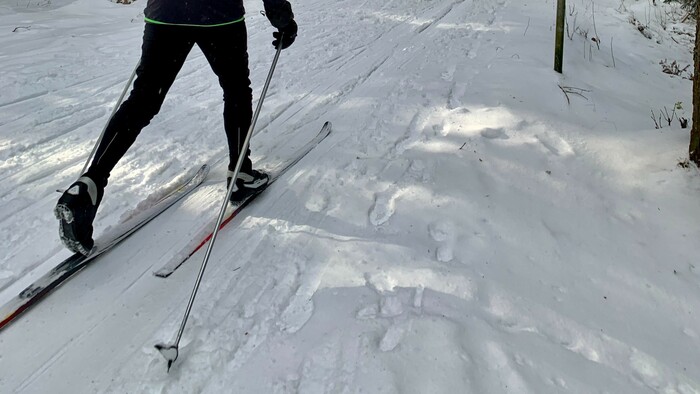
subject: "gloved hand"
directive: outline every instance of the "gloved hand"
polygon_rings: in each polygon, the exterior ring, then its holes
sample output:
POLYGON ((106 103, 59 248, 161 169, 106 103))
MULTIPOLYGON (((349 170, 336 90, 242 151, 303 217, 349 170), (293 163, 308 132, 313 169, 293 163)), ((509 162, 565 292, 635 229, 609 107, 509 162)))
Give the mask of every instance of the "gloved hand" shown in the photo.
POLYGON ((285 0, 265 0, 264 2, 265 14, 274 28, 281 29, 287 26, 294 18, 291 4, 285 0))
POLYGON ((271 44, 276 48, 281 44, 283 49, 285 49, 292 45, 297 35, 298 27, 295 21, 292 19, 284 28, 280 28, 278 31, 273 33, 273 37, 276 39, 271 44))

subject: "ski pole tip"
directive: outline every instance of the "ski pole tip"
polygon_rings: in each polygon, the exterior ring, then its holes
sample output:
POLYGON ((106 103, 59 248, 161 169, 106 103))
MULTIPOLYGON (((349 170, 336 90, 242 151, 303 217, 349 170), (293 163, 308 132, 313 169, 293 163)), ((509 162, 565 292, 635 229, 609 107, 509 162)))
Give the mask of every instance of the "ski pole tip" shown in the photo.
POLYGON ((169 371, 173 363, 175 362, 179 355, 178 348, 176 345, 157 344, 153 347, 155 347, 167 361, 167 371, 169 371))

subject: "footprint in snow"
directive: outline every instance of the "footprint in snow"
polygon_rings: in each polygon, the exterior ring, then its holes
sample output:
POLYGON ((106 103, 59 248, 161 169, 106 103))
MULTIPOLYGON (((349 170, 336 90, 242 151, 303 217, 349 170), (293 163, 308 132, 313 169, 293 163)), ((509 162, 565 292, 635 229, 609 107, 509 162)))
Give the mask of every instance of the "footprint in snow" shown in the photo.
POLYGON ((396 348, 401 342, 405 335, 411 328, 411 321, 409 321, 400 323, 396 323, 389 327, 382 338, 380 342, 379 347, 382 352, 387 352, 392 350, 396 348))
POLYGON ((685 335, 689 337, 694 339, 698 339, 699 337, 697 333, 691 328, 685 327, 682 331, 685 335))
POLYGON ((509 137, 506 132, 504 128, 486 128, 480 131, 480 133, 482 137, 489 139, 509 139, 509 137))
POLYGON ((428 166, 421 160, 412 160, 410 165, 405 175, 408 179, 419 182, 429 182, 432 178, 434 170, 432 166, 428 166))
POLYGON ((12 271, 6 270, 0 270, 0 280, 11 278, 14 274, 12 271))
POLYGON ((416 308, 422 308, 424 291, 426 289, 421 285, 417 286, 415 292, 413 299, 413 306, 416 308))
POLYGON ((314 310, 314 305, 312 299, 305 299, 302 297, 295 297, 283 312, 280 318, 279 324, 282 331, 290 333, 295 333, 305 325, 309 321, 313 314, 314 310))
POLYGON ((450 127, 443 122, 444 123, 437 124, 432 126, 433 134, 437 136, 439 135, 440 136, 445 137, 449 134, 451 130, 450 127))
POLYGON ((395 317, 401 315, 404 311, 403 305, 401 299, 397 296, 393 295, 389 295, 382 298, 380 303, 379 312, 381 316, 386 317, 395 317))
POLYGON ((454 254, 453 247, 455 238, 454 233, 454 224, 450 221, 442 220, 433 223, 429 225, 428 230, 430 235, 433 240, 439 243, 436 253, 437 260, 441 262, 448 262, 454 259, 454 254))
POLYGON ((312 212, 321 212, 326 210, 329 204, 330 196, 325 192, 320 193, 315 193, 307 200, 305 205, 306 209, 312 212))
POLYGON ((356 318, 360 320, 365 320, 377 318, 376 317, 379 312, 379 308, 378 305, 373 304, 362 308, 356 313, 356 318))
POLYGON ((387 222, 395 212, 395 201, 398 194, 392 191, 387 191, 389 192, 378 193, 375 198, 375 202, 369 214, 369 220, 373 225, 378 226, 387 222))
POLYGON ((548 132, 544 132, 535 136, 540 143, 548 150, 552 153, 558 156, 570 156, 575 153, 573 149, 569 143, 560 137, 552 134, 548 132))
POLYGON ((454 66, 450 66, 448 70, 444 71, 441 75, 441 79, 445 81, 451 81, 454 79, 454 75, 456 71, 456 67, 454 66))

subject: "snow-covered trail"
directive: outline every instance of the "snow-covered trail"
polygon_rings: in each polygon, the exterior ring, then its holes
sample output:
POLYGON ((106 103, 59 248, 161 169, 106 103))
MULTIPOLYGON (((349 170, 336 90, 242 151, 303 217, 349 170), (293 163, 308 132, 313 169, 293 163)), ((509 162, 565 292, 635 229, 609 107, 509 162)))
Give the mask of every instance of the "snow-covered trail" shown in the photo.
MULTIPOLYGON (((443 17, 455 4, 449 3, 440 6, 438 10, 430 9, 424 12, 428 15, 417 19, 416 23, 402 24, 401 22, 414 19, 409 11, 403 10, 404 15, 399 15, 397 20, 391 20, 397 16, 392 14, 390 5, 380 5, 377 10, 365 11, 372 23, 363 31, 364 37, 355 37, 356 41, 350 43, 351 47, 336 40, 329 44, 313 50, 299 51, 306 59, 305 64, 311 67, 306 71, 314 77, 306 81, 310 87, 297 88, 293 79, 284 75, 294 71, 284 67, 284 62, 300 61, 283 59, 282 65, 279 70, 277 80, 286 82, 286 86, 273 85, 268 100, 268 107, 272 107, 272 115, 264 114, 261 120, 262 124, 270 123, 279 117, 287 133, 291 134, 302 128, 313 132, 313 124, 324 119, 323 112, 313 111, 318 107, 327 108, 340 102, 374 73, 385 62, 391 57, 391 53, 384 53, 384 48, 388 47, 395 51, 400 50, 402 46, 409 45, 413 36, 429 27, 429 20, 443 17), (303 96, 298 97, 286 91, 303 91, 303 96), (376 26, 374 18, 380 18, 381 23, 376 26), (338 65, 329 69, 328 63, 338 65), (416 32, 404 37, 405 32, 416 32), (316 71, 322 71, 326 74, 318 75, 316 71), (374 45, 357 45, 366 42, 374 45), (370 56, 361 56, 366 51, 370 56), (396 38, 400 38, 399 42, 393 43, 396 38), (389 21, 384 23, 384 17, 389 21)), ((103 271, 101 267, 89 269, 74 279, 79 282, 69 284, 45 303, 36 308, 35 316, 40 316, 44 314, 43 310, 54 311, 57 306, 62 306, 58 315, 74 316, 76 310, 80 310, 83 319, 68 319, 72 324, 61 328, 60 335, 45 336, 46 342, 35 343, 42 352, 30 357, 39 361, 46 357, 38 369, 27 376, 20 374, 12 375, 18 383, 17 388, 41 387, 42 379, 53 374, 45 372, 60 365, 73 365, 80 362, 84 353, 95 346, 95 339, 110 335, 116 325, 125 330, 123 319, 132 319, 133 312, 130 307, 125 307, 126 315, 104 307, 111 299, 118 306, 118 301, 132 296, 136 300, 143 300, 148 293, 150 299, 158 293, 157 286, 163 286, 159 281, 146 275, 163 260, 161 256, 150 257, 143 254, 145 245, 156 243, 162 245, 163 240, 154 241, 153 237, 145 234, 140 234, 145 241, 131 240, 136 246, 129 244, 123 246, 133 251, 132 258, 144 261, 139 263, 120 253, 117 257, 106 256, 100 265, 113 267, 111 273, 103 271), (98 292, 89 297, 92 301, 86 310, 85 305, 71 304, 70 300, 83 297, 86 286, 98 292), (112 282, 112 275, 117 275, 119 284, 112 282), (105 280, 94 281, 94 275, 105 280)), ((186 169, 186 165, 171 158, 168 161, 150 164, 157 168, 146 173, 132 170, 143 165, 142 160, 150 161, 153 157, 154 150, 158 159, 163 159, 165 155, 158 151, 159 139, 172 137, 176 132, 166 131, 182 124, 193 125, 192 117, 204 111, 202 120, 208 121, 212 128, 219 123, 218 117, 202 110, 196 93, 208 92, 212 102, 216 102, 216 89, 212 87, 212 78, 205 77, 208 70, 201 57, 194 53, 175 85, 162 112, 163 116, 156 119, 150 128, 161 128, 166 130, 158 133, 143 133, 134 149, 125 160, 129 169, 123 169, 114 175, 115 180, 111 186, 110 194, 119 196, 123 202, 110 208, 106 199, 101 211, 101 221, 100 226, 105 227, 109 224, 109 217, 114 221, 118 220, 119 212, 129 211, 125 201, 136 201, 145 197, 150 190, 160 187, 154 180, 161 180, 186 169), (191 99, 193 94, 198 104, 195 109, 188 108, 192 104, 184 103, 185 99, 191 99), (133 179, 129 179, 132 172, 134 178, 144 179, 136 184, 133 179), (138 190, 140 185, 147 190, 138 190)), ((53 139, 36 141, 33 135, 27 135, 25 144, 22 140, 13 140, 12 147, 15 151, 7 153, 8 157, 13 156, 18 159, 14 167, 10 167, 7 172, 13 176, 14 186, 36 186, 37 180, 50 175, 52 180, 56 178, 55 168, 44 165, 26 165, 33 160, 37 160, 37 155, 42 154, 39 159, 54 164, 66 173, 60 181, 45 188, 46 198, 36 203, 46 205, 39 208, 35 205, 17 206, 14 213, 20 208, 28 211, 47 211, 55 198, 52 191, 70 180, 76 170, 82 163, 80 159, 75 160, 74 156, 87 151, 89 147, 88 142, 78 148, 66 143, 66 139, 60 139, 64 152, 52 144, 53 139), (58 150, 58 157, 72 157, 68 168, 64 162, 54 160, 58 150), (30 174, 33 168, 43 169, 40 175, 30 174)), ((99 76, 86 80, 83 72, 74 77, 80 81, 75 81, 64 75, 59 76, 67 81, 64 86, 53 87, 53 91, 57 91, 75 101, 75 106, 64 109, 71 118, 82 119, 83 107, 96 105, 94 100, 79 101, 87 97, 84 93, 70 90, 77 86, 93 84, 93 91, 103 93, 104 99, 101 103, 102 111, 100 120, 104 121, 104 115, 108 113, 115 92, 118 92, 126 77, 123 71, 131 65, 127 60, 118 66, 107 70, 99 67, 95 72, 100 72, 99 76), (98 86, 99 80, 111 78, 109 84, 98 86), (123 77, 108 76, 118 70, 123 77), (102 92, 111 90, 111 96, 102 92)), ((33 113, 51 105, 40 101, 44 94, 50 96, 47 89, 39 94, 31 94, 11 104, 20 113, 33 113), (29 105, 36 106, 35 110, 30 109, 29 105)), ((181 133, 188 137, 188 141, 181 141, 182 136, 175 136, 174 141, 165 148, 169 156, 177 157, 177 152, 173 152, 172 146, 180 142, 190 157, 215 156, 210 150, 200 154, 192 145, 196 140, 191 133, 181 133)), ((214 205, 210 191, 203 187, 191 203, 186 202, 181 210, 204 211, 214 205)), ((179 212, 170 212, 153 224, 157 229, 161 222, 185 226, 195 226, 196 218, 179 212)), ((158 325, 172 311, 171 320, 177 320, 177 306, 181 306, 182 302, 174 302, 177 296, 170 293, 165 301, 174 307, 162 309, 162 318, 158 319, 154 313, 146 313, 142 315, 158 325)), ((84 121, 80 126, 66 128, 61 134, 69 134, 84 127, 82 133, 77 136, 71 136, 71 141, 79 141, 87 135, 92 135, 99 122, 84 121)), ((14 328, 12 332, 25 337, 29 326, 34 333, 46 332, 47 326, 39 324, 28 315, 26 320, 17 324, 26 327, 14 328)), ((125 52, 137 55, 138 34, 132 34, 133 38, 130 43, 120 43, 120 48, 111 48, 108 43, 102 48, 102 52, 125 52)), ((253 74, 259 80, 267 64, 263 59, 265 51, 251 51, 253 74)), ((97 365, 102 364, 108 380, 110 373, 123 361, 116 356, 110 364, 105 360, 93 363, 97 365)), ((256 41, 255 29, 262 19, 253 17, 248 23, 251 34, 251 49, 256 41)), ((144 322, 139 322, 139 330, 152 335, 154 327, 144 322)), ((48 235, 54 232, 53 219, 45 218, 48 235)), ((11 200, 15 201, 20 193, 15 190, 8 190, 11 200)), ((178 286, 181 290, 180 298, 186 295, 188 284, 178 286)), ((28 69, 27 75, 35 76, 44 70, 28 69)), ((33 126, 16 121, 11 126, 19 128, 33 126)), ((265 160, 265 150, 255 149, 256 155, 261 156, 261 160, 265 160)), ((314 203, 318 209, 322 209, 324 195, 314 203)), ((284 140, 278 135, 258 143, 262 145, 271 140, 284 140)), ((8 343, 22 343, 21 339, 16 341, 11 337, 2 339, 8 343)), ((116 349, 99 351, 104 355, 114 355, 116 349)), ((52 114, 46 115, 52 122, 63 117, 52 114)), ((38 65, 52 58, 50 53, 46 59, 35 59, 38 65)), ((182 269, 181 275, 190 272, 184 278, 191 278, 193 272, 182 269)), ((200 132, 194 136, 202 139, 208 137, 206 133, 200 132)), ((31 237, 27 237, 28 242, 27 249, 36 250, 36 245, 29 245, 31 237)), ((44 322, 53 328, 57 323, 50 319, 44 322)), ((85 371, 85 377, 96 378, 91 371, 85 371)), ((8 262, 13 258, 23 261, 16 254, 8 256, 8 262)), ((308 40, 315 42, 324 35, 320 34, 308 40)), ((262 141, 265 131, 256 137, 256 142, 262 141)), ((264 148, 274 152, 277 146, 271 145, 264 148)), ((367 125, 356 125, 357 131, 363 130, 367 125)), ((207 148, 213 143, 209 141, 200 144, 207 148)), ((164 253, 163 248, 159 248, 153 253, 164 253)), ((36 56, 36 53, 24 53, 28 57, 36 56)), ((75 383, 66 381, 66 389, 75 383)), ((132 302, 122 301, 122 305, 132 305, 132 302)), ((44 225, 38 225, 29 230, 36 230, 44 225)), ((135 32, 140 31, 140 27, 130 29, 135 32)), ((301 38, 296 46, 304 45, 301 38)), ((262 42, 269 41, 267 33, 262 42)), ((243 244, 250 244, 250 240, 246 238, 243 244)), ((347 29, 353 25, 349 19, 347 29)), ((55 111, 56 104, 52 104, 51 109, 55 111)), ((311 4, 310 10, 319 5, 311 4)), ((49 235, 41 239, 53 239, 49 235)), ((56 125, 52 125, 51 130, 57 129, 56 125)), ((21 194, 27 194, 28 190, 23 190, 21 194)), ((26 83, 19 83, 21 89, 26 83)), ((390 73, 392 68, 385 67, 390 73)), ((285 201, 285 205, 294 205, 285 201)), ((130 335, 132 340, 138 337, 130 335)), ((175 283, 174 278, 168 283, 175 283)), ((58 387, 52 382, 51 387, 58 387)), ((150 340, 150 336, 143 340, 150 340)), ((319 25, 324 26, 320 20, 319 25)), ((262 37, 256 40, 261 41, 262 37)))
MULTIPOLYGON (((181 358, 169 375, 153 344, 174 336, 202 254, 198 254, 166 281, 151 275, 193 230, 211 221, 223 187, 223 168, 216 167, 205 186, 74 278, 0 335, 0 392, 390 392, 700 392, 699 336, 700 276, 691 255, 700 233, 697 177, 674 167, 686 144, 685 134, 650 130, 647 106, 688 100, 688 82, 655 75, 656 61, 638 65, 638 55, 618 50, 616 69, 603 56, 583 64, 572 47, 566 67, 573 72, 560 79, 551 73, 551 5, 486 0, 298 1, 294 7, 303 33, 282 58, 252 145, 259 161, 274 162, 280 151, 307 140, 326 119, 334 123, 334 133, 234 221, 220 236, 181 347, 181 358), (557 84, 590 88, 589 97, 567 105, 557 84), (635 72, 649 74, 642 88, 635 72), (634 87, 620 95, 614 86, 634 87)), ((1 41, 28 48, 15 57, 5 45, 0 57, 5 75, 1 111, 2 235, 9 239, 0 270, 7 286, 47 256, 60 254, 50 210, 58 189, 73 179, 83 157, 138 56, 141 28, 136 8, 102 4, 86 18, 82 0, 48 12, 25 14, 33 38, 2 37, 1 41), (64 42, 54 41, 59 26, 64 42), (30 225, 18 226, 22 214, 30 225)), ((118 168, 100 212, 100 229, 116 223, 138 202, 200 162, 217 160, 223 153, 219 88, 203 58, 194 50, 159 115, 118 168)), ((247 1, 253 84, 259 89, 272 56, 268 22, 257 14, 261 2, 247 1)), ((597 14, 598 29, 630 44, 648 45, 638 33, 625 31, 624 15, 597 14)), ((674 54, 672 46, 646 48, 649 59, 674 54)), ((17 24, 0 13, 0 25, 17 24)))

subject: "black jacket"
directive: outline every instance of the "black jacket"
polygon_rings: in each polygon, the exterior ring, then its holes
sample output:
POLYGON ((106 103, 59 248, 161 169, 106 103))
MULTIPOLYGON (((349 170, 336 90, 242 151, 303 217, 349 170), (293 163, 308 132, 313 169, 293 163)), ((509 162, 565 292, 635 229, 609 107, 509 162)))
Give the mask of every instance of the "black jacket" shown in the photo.
MULTIPOLYGON (((146 21, 151 23, 200 26, 212 26, 233 23, 243 19, 245 12, 242 0, 148 0, 145 12, 146 21)), ((293 18, 291 4, 286 0, 263 0, 266 13, 273 26, 279 29, 285 27, 293 18)))

